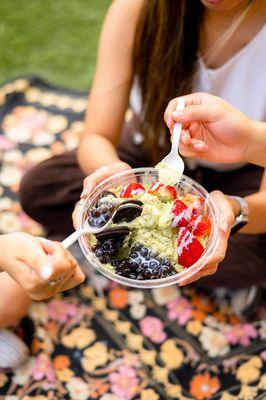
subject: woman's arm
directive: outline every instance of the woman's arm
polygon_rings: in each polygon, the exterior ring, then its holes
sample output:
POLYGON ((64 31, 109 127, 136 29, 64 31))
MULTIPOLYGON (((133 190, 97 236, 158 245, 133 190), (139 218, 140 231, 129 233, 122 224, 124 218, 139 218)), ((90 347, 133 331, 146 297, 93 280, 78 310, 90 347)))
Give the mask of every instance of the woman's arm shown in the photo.
POLYGON ((266 168, 266 124, 265 122, 257 121, 252 121, 251 129, 252 135, 249 145, 246 150, 245 155, 245 160, 251 163, 256 164, 262 166, 266 168))
POLYGON ((249 218, 250 220, 248 224, 239 231, 240 233, 251 234, 255 234, 266 233, 266 171, 264 173, 259 192, 253 194, 245 197, 249 207, 249 218))
POLYGON ((99 44, 96 71, 92 88, 90 93, 85 123, 85 130, 78 151, 78 157, 79 163, 84 172, 88 174, 102 166, 119 160, 116 150, 116 145, 118 144, 124 120, 125 112, 127 108, 132 81, 132 56, 135 31, 142 2, 142 0, 127 1, 123 0, 116 0, 112 4, 106 16, 101 35, 99 44))

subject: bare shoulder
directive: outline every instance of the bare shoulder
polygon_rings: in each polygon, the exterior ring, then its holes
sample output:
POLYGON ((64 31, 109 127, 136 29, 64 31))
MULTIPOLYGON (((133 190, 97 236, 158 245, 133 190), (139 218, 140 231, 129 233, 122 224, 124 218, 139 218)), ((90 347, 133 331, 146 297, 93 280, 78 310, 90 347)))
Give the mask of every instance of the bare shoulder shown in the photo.
POLYGON ((120 16, 138 16, 145 1, 146 0, 113 0, 110 9, 112 12, 116 13, 120 16))
POLYGON ((136 25, 143 5, 145 0, 114 0, 111 5, 109 9, 106 17, 109 23, 114 24, 122 30, 135 30, 136 25))
POLYGON ((105 18, 101 34, 99 49, 98 53, 101 59, 109 60, 112 59, 117 58, 117 62, 126 64, 124 69, 129 70, 131 59, 132 51, 136 29, 141 11, 145 0, 113 0, 109 8, 105 18))

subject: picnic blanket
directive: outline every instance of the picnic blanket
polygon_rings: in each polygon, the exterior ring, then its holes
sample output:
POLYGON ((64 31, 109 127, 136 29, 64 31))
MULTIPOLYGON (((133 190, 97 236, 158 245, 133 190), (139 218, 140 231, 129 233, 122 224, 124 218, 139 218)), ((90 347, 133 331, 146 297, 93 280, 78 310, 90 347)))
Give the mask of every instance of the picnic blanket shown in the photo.
MULTIPOLYGON (((203 291, 192 285, 181 289, 175 286, 161 289, 138 290, 120 286, 95 273, 84 260, 84 267, 88 274, 87 281, 78 288, 44 302, 33 302, 26 318, 16 327, 16 331, 29 340, 32 354, 27 363, 12 372, 0 372, 0 399, 43 400, 47 399, 146 400, 172 399, 185 400, 234 400, 266 399, 266 308, 264 303, 259 307, 256 319, 248 322, 240 320, 233 312, 228 297, 217 298, 211 290, 203 291)), ((23 231, 37 235, 44 234, 42 227, 27 217, 22 211, 17 198, 17 191, 21 177, 26 170, 35 164, 56 154, 75 148, 78 144, 83 127, 83 119, 86 106, 86 94, 54 87, 35 77, 22 77, 4 84, 0 89, 0 233, 23 231)))

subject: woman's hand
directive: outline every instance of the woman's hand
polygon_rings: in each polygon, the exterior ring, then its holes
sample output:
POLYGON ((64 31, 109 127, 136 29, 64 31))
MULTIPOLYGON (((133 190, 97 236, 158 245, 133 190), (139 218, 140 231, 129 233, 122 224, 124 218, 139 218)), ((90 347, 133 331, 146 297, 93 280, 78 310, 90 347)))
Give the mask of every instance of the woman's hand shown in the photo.
POLYGON ((175 111, 177 99, 170 101, 164 115, 165 122, 171 131, 175 122, 183 123, 183 128, 180 140, 180 153, 185 156, 192 157, 199 157, 205 160, 221 163, 230 163, 244 161, 247 159, 246 154, 252 141, 252 121, 239 111, 220 98, 206 93, 195 93, 182 97, 185 99, 186 109, 179 111, 175 111))
POLYGON ((101 167, 84 179, 83 184, 83 190, 81 194, 80 199, 76 205, 72 215, 73 223, 74 227, 77 229, 80 213, 83 204, 91 192, 100 182, 117 173, 127 170, 131 168, 126 162, 118 161, 102 167, 101 167))
POLYGON ((230 229, 233 222, 234 222, 235 216, 238 212, 237 208, 238 204, 234 204, 234 200, 229 198, 219 191, 214 191, 210 193, 213 200, 216 204, 218 208, 219 212, 219 234, 217 244, 212 256, 207 265, 191 278, 182 283, 182 286, 195 281, 205 276, 214 274, 217 270, 219 263, 222 262, 226 254, 228 240, 230 233, 230 229))
POLYGON ((34 237, 24 233, 15 233, 0 236, 0 269, 6 272, 35 300, 40 300, 49 298, 59 292, 70 289, 83 282, 85 278, 83 273, 75 260, 69 252, 65 250, 59 242, 55 242, 41 238, 34 237))

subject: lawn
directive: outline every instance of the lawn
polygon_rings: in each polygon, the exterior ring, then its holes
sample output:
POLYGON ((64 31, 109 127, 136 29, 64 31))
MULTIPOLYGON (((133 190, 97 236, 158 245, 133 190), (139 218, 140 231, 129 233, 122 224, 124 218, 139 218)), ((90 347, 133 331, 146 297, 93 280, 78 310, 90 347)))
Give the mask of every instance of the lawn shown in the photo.
POLYGON ((0 73, 0 83, 23 74, 34 74, 42 77, 54 84, 85 90, 89 87, 94 70, 98 38, 104 15, 111 0, 10 0, 8 1, 0 1, 0 13, 1 17, 0 26, 0 58, 1 62, 0 73))

